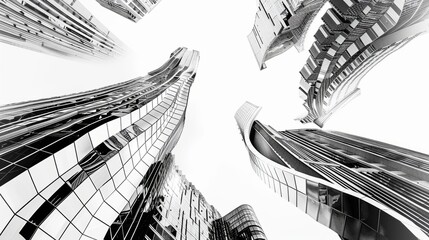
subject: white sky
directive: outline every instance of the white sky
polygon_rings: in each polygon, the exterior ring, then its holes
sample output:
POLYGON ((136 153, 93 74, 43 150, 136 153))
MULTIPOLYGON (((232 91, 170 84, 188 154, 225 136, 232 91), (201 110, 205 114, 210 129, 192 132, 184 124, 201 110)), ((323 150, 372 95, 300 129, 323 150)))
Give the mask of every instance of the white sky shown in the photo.
MULTIPOLYGON (((254 0, 219 0, 215 1, 199 0, 164 0, 148 15, 136 24, 101 7, 94 1, 83 0, 84 5, 132 50, 133 56, 99 63, 63 59, 7 45, 0 43, 0 105, 8 103, 66 94, 92 89, 142 76, 164 63, 172 51, 181 46, 200 51, 201 58, 197 76, 191 91, 184 132, 177 146, 173 151, 176 156, 176 162, 187 176, 205 196, 223 215, 244 202, 253 206, 268 238, 272 240, 293 239, 339 239, 332 232, 319 224, 268 189, 253 171, 234 118, 235 112, 246 99, 264 108, 257 119, 279 130, 316 126, 312 125, 302 125, 293 119, 305 113, 298 91, 300 78, 299 71, 309 55, 308 50, 314 40, 313 35, 321 23, 319 14, 309 31, 304 51, 300 53, 293 49, 267 62, 267 69, 260 72, 247 39, 247 34, 251 31, 257 7, 254 0)), ((429 133, 427 98, 428 81, 427 64, 429 34, 421 36, 387 58, 367 74, 361 84, 362 94, 339 111, 326 123, 325 128, 360 135, 428 153, 426 137, 429 133)))

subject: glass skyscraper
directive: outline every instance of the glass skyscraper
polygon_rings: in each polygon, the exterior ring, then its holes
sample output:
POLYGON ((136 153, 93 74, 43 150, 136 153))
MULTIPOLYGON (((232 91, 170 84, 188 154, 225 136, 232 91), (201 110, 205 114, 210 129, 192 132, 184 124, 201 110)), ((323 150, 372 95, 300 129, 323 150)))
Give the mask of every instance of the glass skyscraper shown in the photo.
POLYGON ((34 0, 5 0, 0 2, 0 42, 5 43, 40 52, 47 53, 58 56, 70 56, 84 58, 101 58, 118 55, 124 52, 125 47, 121 41, 100 22, 83 6, 79 0, 46 0, 42 1, 34 0))
POLYGON ((1 107, 0 144, 0 211, 3 215, 0 219, 0 234, 2 239, 74 239, 85 238, 100 239, 104 237, 118 215, 127 210, 141 192, 140 185, 150 166, 164 158, 176 144, 183 128, 189 91, 194 78, 199 59, 199 52, 178 48, 163 66, 144 77, 140 77, 121 83, 94 90, 64 96, 6 105, 1 107))
POLYGON ((191 182, 189 182, 174 163, 172 154, 168 154, 163 161, 159 161, 150 166, 139 187, 140 193, 132 205, 121 213, 111 226, 105 239, 148 239, 171 240, 267 240, 252 208, 248 205, 242 205, 223 217, 215 208, 206 201, 204 197, 191 182))
MULTIPOLYGON (((301 71, 300 93, 304 101, 304 107, 308 110, 308 114, 300 120, 304 123, 313 122, 321 127, 335 111, 359 94, 358 86, 363 76, 374 66, 386 57, 429 29, 429 0, 391 1, 341 0, 330 0, 329 2, 332 6, 322 17, 323 23, 315 34, 316 40, 310 49, 310 56, 301 71)), ((293 46, 302 51, 305 35, 315 16, 327 1, 311 0, 288 1, 284 0, 264 0, 259 2, 259 8, 256 16, 254 28, 248 37, 254 53, 261 69, 265 68, 265 61, 281 53, 293 46)))
POLYGON ((319 223, 325 225, 345 239, 429 239, 429 208, 427 204, 429 197, 429 156, 415 151, 344 133, 309 129, 278 131, 255 120, 260 108, 250 103, 246 102, 237 112, 235 117, 249 154, 252 166, 261 179, 273 190, 292 204, 306 213, 319 223))
POLYGON ((207 203, 203 196, 180 172, 174 163, 171 153, 182 132, 190 89, 195 77, 200 53, 184 48, 177 48, 166 63, 146 76, 98 89, 69 95, 0 106, 0 239, 116 239, 169 240, 266 240, 265 235, 251 207, 247 205, 241 206, 223 218, 215 208, 207 203), (217 228, 224 232, 218 234, 217 228))
POLYGON ((222 240, 228 240, 232 239, 241 240, 263 240, 267 239, 263 230, 252 207, 249 205, 241 205, 223 217, 218 219, 214 222, 215 234, 215 239, 222 240))

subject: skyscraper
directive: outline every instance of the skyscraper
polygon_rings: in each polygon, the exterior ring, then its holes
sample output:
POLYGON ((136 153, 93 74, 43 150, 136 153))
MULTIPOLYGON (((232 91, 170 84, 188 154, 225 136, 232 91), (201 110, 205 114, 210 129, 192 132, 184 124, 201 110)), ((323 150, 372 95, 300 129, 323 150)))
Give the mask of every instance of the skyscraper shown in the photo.
MULTIPOLYGON (((329 1, 333 8, 329 9, 322 18, 324 23, 315 34, 316 41, 310 49, 310 56, 301 71, 302 78, 300 92, 305 101, 304 105, 308 111, 308 115, 301 119, 302 123, 313 122, 322 127, 325 121, 338 109, 359 93, 358 85, 362 77, 375 65, 384 58, 404 45, 417 36, 427 31, 429 27, 428 12, 428 0, 392 1, 386 2, 380 1, 332 0, 329 1)), ((285 51, 294 45, 298 50, 302 50, 302 44, 307 30, 315 16, 326 1, 312 0, 296 1, 272 0, 264 0, 260 5, 252 32, 248 37, 261 69, 265 67, 265 61, 285 51)))
POLYGON ((328 227, 345 239, 429 239, 429 209, 427 204, 429 197, 428 155, 361 137, 343 133, 309 129, 277 131, 271 127, 254 120, 261 108, 247 102, 237 112, 235 117, 250 157, 252 166, 261 179, 273 190, 292 204, 299 208, 318 222, 328 227))
POLYGON ((32 0, 4 0, 0 2, 0 42, 6 43, 40 52, 52 54, 58 56, 72 56, 84 58, 102 58, 108 56, 114 56, 120 54, 124 51, 124 46, 120 40, 114 35, 85 8, 79 1, 53 0, 38 1, 32 0))
POLYGON ((132 205, 121 213, 111 226, 105 239, 149 239, 172 240, 176 239, 201 240, 267 240, 252 208, 248 205, 243 205, 237 208, 222 218, 219 212, 205 200, 204 196, 196 188, 180 171, 173 163, 173 156, 169 153, 163 161, 159 161, 151 165, 139 187, 140 191, 132 205))
POLYGON ((130 207, 143 190, 140 185, 151 165, 165 158, 177 142, 183 128, 189 91, 195 75, 199 59, 199 52, 180 48, 173 52, 166 63, 146 76, 98 89, 64 96, 12 104, 0 107, 0 138, 0 239, 86 239, 100 239, 104 237, 116 218, 130 207))
POLYGON ((176 239, 201 240, 266 240, 265 235, 252 208, 247 205, 242 205, 223 217, 181 173, 175 165, 171 152, 182 133, 190 88, 195 78, 199 57, 199 52, 180 48, 171 54, 170 58, 164 65, 145 76, 95 90, 63 96, 6 105, 0 108, 0 239, 113 239, 172 240, 176 239))
POLYGON ((128 19, 132 21, 137 22, 144 16, 150 12, 161 0, 135 0, 131 1, 117 0, 97 0, 98 3, 104 7, 128 19))

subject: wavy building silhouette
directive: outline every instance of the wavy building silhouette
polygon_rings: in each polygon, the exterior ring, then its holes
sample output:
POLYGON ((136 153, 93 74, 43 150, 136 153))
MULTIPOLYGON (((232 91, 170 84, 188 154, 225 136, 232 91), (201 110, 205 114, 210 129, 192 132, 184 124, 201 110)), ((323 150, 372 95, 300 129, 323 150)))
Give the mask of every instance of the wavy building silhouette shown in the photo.
MULTIPOLYGON (((315 35, 316 40, 310 49, 310 56, 300 72, 302 77, 300 89, 301 96, 304 100, 304 105, 308 112, 306 116, 300 119, 303 123, 313 122, 321 127, 334 112, 350 100, 359 94, 359 83, 363 76, 374 66, 383 59, 429 29, 429 0, 369 1, 365 0, 332 0, 328 2, 333 6, 322 17, 323 23, 319 28, 315 35)), ((299 51, 303 49, 303 41, 307 31, 319 10, 326 4, 327 0, 303 0, 299 1, 279 0, 264 0, 260 2, 253 29, 248 38, 260 68, 265 68, 265 61, 295 46, 299 51)))
POLYGON ((181 173, 175 165, 171 152, 178 141, 183 129, 190 89, 195 77, 200 53, 184 48, 177 48, 166 63, 146 76, 98 89, 69 95, 0 106, 0 239, 28 240, 33 239, 94 239, 173 240, 177 239, 200 240, 266 240, 265 235, 252 208, 247 205, 242 205, 223 218, 213 206, 208 204, 203 195, 181 173))
POLYGON ((343 133, 309 129, 278 131, 255 120, 260 108, 247 102, 237 112, 235 116, 254 170, 265 183, 275 192, 318 222, 334 231, 343 239, 429 239, 429 208, 427 204, 429 197, 429 156, 421 153, 361 137, 343 133))
POLYGON ((199 59, 199 52, 178 48, 164 65, 146 76, 98 89, 64 96, 6 105, 1 107, 0 144, 0 211, 2 215, 0 222, 0 239, 77 239, 81 238, 98 239, 103 238, 117 217, 131 206, 138 195, 143 194, 140 186, 150 166, 164 158, 176 144, 183 128, 189 91, 194 78, 199 59))

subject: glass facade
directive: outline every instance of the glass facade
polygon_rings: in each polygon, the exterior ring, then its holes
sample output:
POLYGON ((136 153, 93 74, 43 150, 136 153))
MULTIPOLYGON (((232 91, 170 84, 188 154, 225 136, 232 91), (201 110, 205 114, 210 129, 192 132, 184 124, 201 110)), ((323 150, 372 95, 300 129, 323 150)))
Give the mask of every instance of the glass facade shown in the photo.
POLYGON ((104 239, 112 239, 179 240, 266 240, 265 235, 252 208, 248 205, 243 205, 222 217, 218 211, 206 201, 204 197, 191 182, 189 182, 174 163, 173 156, 169 153, 164 159, 152 164, 138 187, 138 192, 133 203, 127 206, 114 221, 104 239))
POLYGON ((223 217, 219 219, 214 222, 215 234, 215 239, 220 240, 228 240, 232 239, 239 240, 263 240, 267 239, 263 230, 252 207, 248 205, 241 205, 223 217))
POLYGON ((324 23, 315 34, 316 41, 310 49, 310 56, 300 73, 302 77, 300 91, 305 107, 308 111, 308 115, 300 120, 304 123, 313 122, 321 127, 335 111, 359 94, 359 84, 364 75, 380 61, 406 44, 410 41, 428 30, 428 7, 424 0, 414 1, 392 1, 387 4, 383 2, 347 1, 330 1, 333 6, 322 18, 324 23))
POLYGON ((43 1, 33 0, 7 0, 0 2, 0 42, 14 45, 40 52, 47 53, 58 56, 71 56, 85 58, 101 58, 118 55, 124 52, 124 44, 115 36, 84 7, 79 1, 61 0, 47 0, 43 1))
POLYGON ((161 0, 135 0, 131 1, 123 0, 96 0, 102 6, 128 19, 135 22, 139 21, 142 17, 149 13, 161 0))
MULTIPOLYGON (((335 111, 359 94, 359 84, 361 79, 374 66, 383 59, 429 29, 428 24, 428 5, 426 0, 416 0, 404 1, 398 0, 386 2, 381 1, 345 0, 330 0, 329 2, 332 6, 322 17, 323 23, 319 28, 315 35, 316 40, 309 50, 310 55, 300 72, 302 78, 300 82, 300 94, 304 102, 304 106, 309 114, 300 120, 304 123, 313 122, 321 127, 335 111)), ((284 0, 260 0, 254 26, 248 37, 251 46, 260 68, 265 68, 265 61, 284 52, 293 46, 300 52, 303 48, 303 42, 307 31, 316 15, 328 0, 300 0, 296 1, 284 0)))
POLYGON ((145 173, 158 166, 157 162, 163 160, 176 144, 183 128, 188 96, 199 60, 199 52, 180 48, 175 51, 164 65, 146 76, 96 90, 47 99, 11 104, 0 107, 1 114, 0 135, 0 211, 2 216, 0 222, 0 239, 101 239, 109 232, 114 232, 115 223, 119 222, 124 212, 128 212, 142 192, 147 191, 144 183, 154 178, 145 173))
POLYGON ((46 99, 11 104, 0 107, 0 239, 28 240, 33 239, 104 239, 181 240, 247 240, 266 239, 263 231, 252 208, 245 204, 223 218, 216 209, 207 202, 202 194, 185 177, 176 167, 171 153, 183 130, 189 92, 195 77, 199 59, 199 52, 179 47, 162 66, 145 76, 95 90, 46 99), (221 235, 217 234, 217 222, 222 222, 223 229, 229 230, 221 235))
POLYGON ((326 132, 319 130, 293 130, 281 132, 254 120, 261 108, 246 102, 236 113, 236 119, 248 151, 252 166, 256 173, 272 190, 319 222, 337 233, 345 239, 429 239, 428 217, 429 213, 426 201, 429 197, 429 188, 427 184, 428 173, 423 168, 428 161, 429 156, 389 145, 346 134, 334 132, 326 132), (274 153, 278 158, 269 158, 274 153), (415 169, 418 164, 421 169, 415 169))
POLYGON ((140 184, 138 194, 135 201, 127 208, 125 208, 111 226, 104 239, 159 239, 163 240, 186 239, 213 239, 213 230, 211 226, 212 221, 220 216, 216 209, 207 203, 201 194, 180 172, 173 162, 173 156, 170 154, 166 156, 165 160, 157 162, 151 165, 148 171, 140 184))

